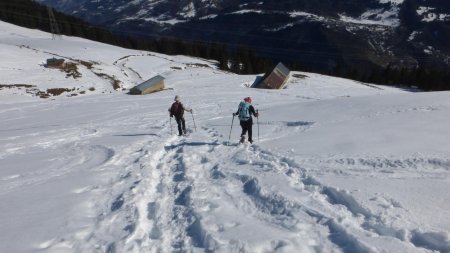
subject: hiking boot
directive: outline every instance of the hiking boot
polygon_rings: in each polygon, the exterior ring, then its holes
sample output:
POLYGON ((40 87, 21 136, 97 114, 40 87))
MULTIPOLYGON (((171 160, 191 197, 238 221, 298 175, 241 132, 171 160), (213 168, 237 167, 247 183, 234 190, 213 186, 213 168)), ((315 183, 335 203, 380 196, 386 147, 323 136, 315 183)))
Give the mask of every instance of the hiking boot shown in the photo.
POLYGON ((249 143, 253 143, 253 140, 249 139, 249 141, 248 139, 249 143))

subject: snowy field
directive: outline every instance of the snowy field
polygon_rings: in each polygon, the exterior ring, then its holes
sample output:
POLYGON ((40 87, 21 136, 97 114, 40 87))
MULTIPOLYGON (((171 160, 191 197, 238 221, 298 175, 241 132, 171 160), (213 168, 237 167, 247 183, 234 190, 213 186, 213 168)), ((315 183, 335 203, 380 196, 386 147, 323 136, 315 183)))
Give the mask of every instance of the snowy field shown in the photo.
POLYGON ((450 252, 450 92, 423 93, 367 84, 309 73, 293 72, 286 89, 278 91, 247 88, 258 76, 241 76, 217 70, 212 62, 181 56, 167 56, 149 52, 133 51, 76 38, 64 37, 60 40, 52 40, 49 34, 21 28, 0 22, 0 234, 0 252, 247 252, 251 253, 280 252, 450 252), (253 128, 255 144, 237 145, 241 127, 232 117, 240 100, 249 95, 260 115, 253 128), (175 136, 175 126, 167 111, 177 93, 184 103, 195 112, 185 114, 190 135, 186 137, 175 136), (130 96, 127 89, 158 74, 165 77, 166 90, 146 96, 130 96), (78 78, 60 70, 45 67, 46 58, 62 58, 77 65, 78 78), (39 98, 49 88, 63 88, 68 90, 57 97, 39 98), (119 81, 121 89, 112 89, 114 80, 119 81))

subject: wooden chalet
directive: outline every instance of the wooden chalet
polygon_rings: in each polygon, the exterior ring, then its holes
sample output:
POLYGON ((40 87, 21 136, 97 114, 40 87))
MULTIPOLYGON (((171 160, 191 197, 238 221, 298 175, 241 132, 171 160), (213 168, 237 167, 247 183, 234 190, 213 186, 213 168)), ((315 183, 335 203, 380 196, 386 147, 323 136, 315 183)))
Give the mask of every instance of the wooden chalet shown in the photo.
POLYGON ((263 77, 262 81, 261 81, 253 86, 254 88, 271 89, 283 89, 285 86, 289 78, 290 72, 290 70, 284 65, 280 62, 276 66, 271 72, 263 77))

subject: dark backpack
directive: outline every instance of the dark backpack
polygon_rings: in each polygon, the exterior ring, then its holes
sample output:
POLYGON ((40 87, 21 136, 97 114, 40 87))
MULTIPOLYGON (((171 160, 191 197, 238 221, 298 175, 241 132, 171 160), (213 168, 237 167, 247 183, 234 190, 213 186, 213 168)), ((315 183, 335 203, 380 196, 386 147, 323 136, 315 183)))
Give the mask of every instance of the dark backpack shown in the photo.
POLYGON ((170 111, 171 115, 180 116, 182 115, 182 111, 183 111, 181 103, 175 102, 174 102, 171 107, 170 111))

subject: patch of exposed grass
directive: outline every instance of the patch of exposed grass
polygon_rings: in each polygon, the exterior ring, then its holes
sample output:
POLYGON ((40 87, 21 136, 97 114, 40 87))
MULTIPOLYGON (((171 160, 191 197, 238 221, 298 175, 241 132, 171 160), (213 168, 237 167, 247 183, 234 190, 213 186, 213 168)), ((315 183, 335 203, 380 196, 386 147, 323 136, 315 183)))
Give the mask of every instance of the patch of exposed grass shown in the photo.
POLYGON ((35 94, 41 98, 49 98, 50 96, 51 95, 43 91, 41 91, 40 90, 35 93, 35 94))
POLYGON ((114 90, 117 90, 121 88, 120 83, 121 85, 121 81, 116 78, 115 76, 111 76, 103 73, 98 73, 94 72, 96 75, 104 79, 109 80, 112 85, 114 90))
POLYGON ((30 88, 35 87, 37 86, 26 84, 0 84, 0 89, 7 88, 30 88))
POLYGON ((47 89, 47 93, 53 96, 58 96, 65 92, 67 92, 74 91, 66 88, 49 88, 51 89, 47 89))
POLYGON ((304 79, 308 77, 307 75, 299 74, 293 74, 292 77, 297 78, 304 79))
POLYGON ((89 70, 93 68, 93 65, 96 63, 92 62, 91 62, 80 60, 79 63, 84 66, 88 69, 89 69, 89 70))
POLYGON ((80 72, 79 74, 78 68, 76 64, 76 63, 69 62, 65 64, 64 65, 62 70, 67 73, 65 78, 72 77, 75 79, 80 78, 82 76, 80 72))

